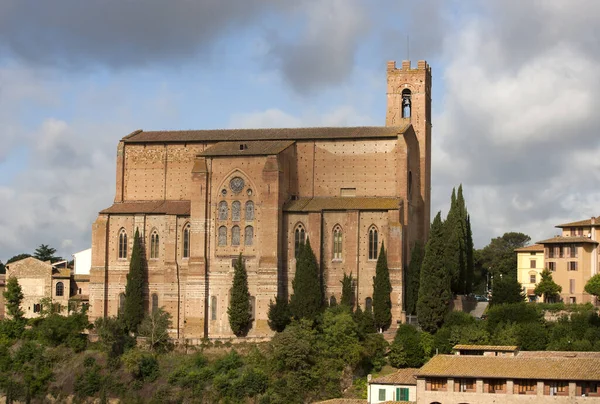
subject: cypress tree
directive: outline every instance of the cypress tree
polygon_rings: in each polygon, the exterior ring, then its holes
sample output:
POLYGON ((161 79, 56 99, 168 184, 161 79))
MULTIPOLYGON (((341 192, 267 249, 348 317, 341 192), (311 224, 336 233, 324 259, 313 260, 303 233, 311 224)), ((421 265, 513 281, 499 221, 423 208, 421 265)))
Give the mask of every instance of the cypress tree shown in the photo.
POLYGON ((252 319, 251 318, 250 296, 248 288, 248 283, 246 270, 242 258, 241 252, 234 266, 234 276, 231 294, 230 304, 228 310, 229 324, 234 334, 239 337, 246 335, 250 328, 252 319))
POLYGON ((10 315, 13 320, 19 321, 23 319, 24 313, 20 306, 22 301, 24 297, 21 286, 20 286, 16 277, 10 277, 6 283, 6 287, 3 293, 4 298, 5 302, 6 313, 10 315))
POLYGON ((444 252, 445 248, 444 231, 444 226, 439 211, 432 224, 428 242, 425 249, 425 253, 421 270, 419 293, 417 304, 417 313, 419 323, 423 330, 429 332, 435 332, 441 325, 445 316, 448 311, 451 297, 450 276, 444 264, 444 252))
POLYGON ((353 283, 352 274, 348 275, 344 273, 342 281, 341 280, 342 288, 341 305, 344 305, 348 307, 352 310, 354 305, 354 296, 352 284, 353 283))
POLYGON ((129 272, 127 275, 127 280, 125 292, 125 299, 123 313, 123 320, 128 330, 135 333, 144 316, 143 297, 144 270, 144 266, 142 250, 138 229, 136 229, 131 256, 129 272))
POLYGON ((468 268, 467 223, 467 219, 468 215, 464 198, 462 184, 460 184, 457 192, 456 209, 457 219, 456 223, 457 229, 456 233, 460 248, 459 255, 459 260, 458 273, 459 277, 458 282, 458 288, 457 293, 464 294, 469 294, 468 290, 472 288, 468 284, 468 268))
POLYGON ((390 294, 392 290, 387 262, 387 256, 384 247, 383 241, 382 243, 376 266, 376 275, 373 281, 373 312, 375 324, 378 330, 386 330, 391 325, 391 298, 390 294))
POLYGON ((473 291, 474 277, 474 248, 471 225, 470 219, 470 215, 467 214, 466 219, 466 232, 465 249, 466 265, 465 288, 465 293, 470 295, 473 291))
POLYGON ((451 284, 452 292, 459 294, 463 293, 463 287, 461 287, 461 267, 464 260, 462 256, 464 237, 460 220, 460 208, 457 199, 455 190, 453 187, 451 199, 451 205, 444 223, 445 242, 444 261, 451 278, 451 284))
POLYGON ((268 322, 269 326, 273 331, 282 332, 287 326, 291 321, 291 316, 287 299, 283 297, 277 296, 275 302, 270 301, 268 313, 268 322))
POLYGON ((308 237, 306 243, 300 246, 300 251, 296 261, 296 270, 294 278, 292 282, 293 293, 290 298, 290 311, 293 317, 297 319, 303 318, 314 319, 321 310, 323 303, 323 296, 321 286, 321 282, 315 255, 310 245, 308 237))
POLYGON ((424 256, 424 249, 421 242, 417 241, 414 245, 411 254, 411 258, 406 275, 406 297, 405 310, 407 314, 411 315, 416 313, 416 308, 419 290, 421 268, 424 256))

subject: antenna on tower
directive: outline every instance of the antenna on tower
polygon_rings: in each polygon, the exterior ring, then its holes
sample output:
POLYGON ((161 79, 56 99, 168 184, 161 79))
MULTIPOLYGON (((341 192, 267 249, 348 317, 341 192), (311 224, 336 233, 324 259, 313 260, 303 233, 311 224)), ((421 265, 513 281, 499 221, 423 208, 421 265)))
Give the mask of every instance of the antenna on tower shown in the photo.
POLYGON ((406 60, 410 61, 410 47, 409 40, 409 36, 407 33, 407 58, 406 60))

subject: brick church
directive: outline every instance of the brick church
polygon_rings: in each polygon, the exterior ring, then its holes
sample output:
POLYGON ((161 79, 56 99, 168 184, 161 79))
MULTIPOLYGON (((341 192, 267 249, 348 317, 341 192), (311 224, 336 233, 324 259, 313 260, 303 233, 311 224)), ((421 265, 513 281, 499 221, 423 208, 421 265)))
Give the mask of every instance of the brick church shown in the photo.
POLYGON ((385 244, 392 285, 392 307, 393 323, 403 319, 403 272, 409 261, 410 248, 416 240, 426 240, 430 219, 431 136, 431 69, 425 61, 419 61, 415 69, 405 60, 398 69, 395 62, 388 62, 386 127, 346 127, 166 131, 136 131, 122 138, 117 147, 115 204, 100 212, 92 227, 92 265, 90 273, 90 319, 116 315, 124 301, 124 294, 135 230, 140 230, 147 262, 146 308, 148 312, 161 306, 173 316, 172 336, 179 339, 220 338, 234 337, 229 326, 227 311, 233 276, 233 262, 241 252, 247 270, 253 318, 249 337, 269 337, 272 333, 267 324, 268 303, 277 295, 290 296, 295 269, 295 253, 300 243, 309 237, 326 284, 326 299, 329 304, 340 301, 342 276, 351 273, 355 280, 355 300, 363 309, 371 305, 376 262, 381 244, 385 244))

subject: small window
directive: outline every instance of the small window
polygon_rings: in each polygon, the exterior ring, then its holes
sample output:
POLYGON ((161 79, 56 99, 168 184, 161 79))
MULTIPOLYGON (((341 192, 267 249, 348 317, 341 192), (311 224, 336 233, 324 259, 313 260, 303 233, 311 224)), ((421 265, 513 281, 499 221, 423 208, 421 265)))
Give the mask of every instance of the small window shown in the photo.
POLYGON ((379 398, 378 396, 379 401, 386 401, 386 390, 384 389, 379 389, 379 398))
POLYGON ((254 220, 254 205, 253 201, 247 201, 245 205, 245 212, 246 210, 245 216, 245 220, 250 221, 254 220))
POLYGON ((577 246, 575 245, 571 245, 569 249, 569 254, 571 258, 576 258, 577 256, 577 246))
POLYGON ((239 246, 240 244, 240 227, 238 226, 233 226, 232 229, 232 246, 239 246))
POLYGON ((218 230, 218 246, 226 246, 227 244, 227 228, 224 226, 220 226, 218 230))
POLYGON ((552 272, 554 272, 556 269, 556 263, 554 262, 547 262, 547 269, 552 272))
POLYGON ((488 392, 491 393, 497 393, 504 392, 505 388, 505 380, 496 379, 492 379, 487 381, 488 387, 488 392))
POLYGON ((371 297, 367 297, 365 300, 365 310, 369 312, 372 311, 372 299, 371 297))
POLYGON ((341 260, 342 258, 342 231, 341 227, 338 225, 334 227, 333 234, 333 259, 336 260, 341 260))
POLYGON ((550 247, 546 249, 547 253, 547 257, 550 258, 554 258, 555 254, 554 254, 555 252, 554 247, 550 247))
POLYGON ((565 254, 565 250, 564 245, 563 247, 562 245, 558 247, 558 257, 560 258, 564 258, 565 254))
POLYGON ((118 257, 120 259, 126 259, 127 257, 127 235, 125 229, 121 229, 119 233, 118 257))
POLYGON ((228 206, 226 201, 221 201, 218 206, 218 217, 220 221, 224 221, 227 220, 228 216, 228 206))
POLYGON ((33 312, 36 313, 42 312, 41 311, 41 304, 34 304, 33 307, 33 312))
POLYGON ((241 219, 241 205, 240 201, 234 201, 232 204, 232 221, 239 222, 241 219))
POLYGON ((377 259, 378 251, 377 246, 378 248, 378 230, 373 226, 372 226, 369 231, 369 249, 368 247, 369 256, 368 254, 369 260, 375 260, 377 259))
POLYGON ((465 378, 457 380, 457 385, 459 393, 460 392, 470 392, 475 390, 475 379, 465 378))
POLYGON ((125 295, 124 293, 120 293, 119 296, 119 309, 118 309, 120 313, 123 312, 125 304, 125 295))
POLYGON ((577 271, 578 265, 577 261, 571 261, 569 262, 568 263, 568 270, 571 271, 577 271))
POLYGON ((245 229, 244 239, 246 247, 247 246, 251 246, 253 245, 253 241, 254 231, 252 226, 246 226, 245 229))
POLYGON ((523 394, 532 393, 536 391, 537 383, 535 380, 521 380, 519 381, 518 382, 518 392, 519 394, 523 394))
POLYGON ((154 313, 158 310, 159 306, 158 296, 155 292, 153 295, 152 293, 152 313, 154 313))
POLYGON ((533 274, 531 275, 530 276, 530 283, 535 284, 536 282, 536 276, 537 275, 533 274))
POLYGON ((426 379, 426 385, 430 386, 429 390, 432 391, 444 391, 446 390, 446 386, 447 380, 444 378, 432 378, 430 379, 426 379))
POLYGON ((189 223, 184 226, 183 235, 183 258, 189 258, 190 256, 190 231, 191 227, 189 223))
POLYGON ((56 285, 56 296, 63 296, 64 294, 64 285, 62 282, 58 282, 56 285))
POLYGON ((158 231, 154 230, 151 235, 150 250, 150 258, 152 259, 156 259, 158 258, 159 250, 159 238, 158 231))
POLYGON ((396 400, 399 401, 409 401, 409 389, 407 388, 397 388, 397 392, 396 393, 397 397, 396 400))
POLYGON ((569 299, 569 303, 572 304, 576 304, 576 297, 570 297, 569 299))
POLYGON ((305 243, 306 233, 303 225, 302 224, 298 224, 295 230, 295 245, 294 249, 295 253, 295 257, 298 257, 300 251, 300 247, 305 243))
POLYGON ((216 320, 217 318, 217 298, 216 296, 212 296, 211 299, 211 320, 216 320))
POLYGON ((570 279, 569 282, 569 292, 570 294, 574 294, 575 292, 576 286, 575 288, 576 282, 575 284, 576 280, 574 279, 570 279))
POLYGON ((547 383, 548 387, 548 391, 549 395, 554 396, 563 395, 567 395, 568 393, 568 383, 564 381, 558 381, 554 382, 551 382, 547 383))
POLYGON ((536 269, 536 260, 530 260, 530 268, 534 269, 535 267, 536 269))
POLYGON ((337 302, 335 296, 331 296, 329 300, 329 306, 332 307, 336 306, 337 304, 337 302))

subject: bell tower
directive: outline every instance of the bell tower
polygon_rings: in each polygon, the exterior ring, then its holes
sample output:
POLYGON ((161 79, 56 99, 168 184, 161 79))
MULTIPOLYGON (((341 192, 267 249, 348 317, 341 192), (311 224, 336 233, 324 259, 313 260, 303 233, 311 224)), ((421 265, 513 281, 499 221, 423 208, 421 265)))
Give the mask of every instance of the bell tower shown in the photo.
POLYGON ((386 126, 402 126, 409 123, 412 125, 419 143, 420 163, 420 189, 423 202, 424 216, 423 228, 426 240, 430 225, 431 165, 431 88, 432 81, 430 67, 425 60, 418 61, 417 68, 411 68, 411 62, 404 60, 401 67, 397 69, 395 60, 387 63, 387 97, 386 126))

